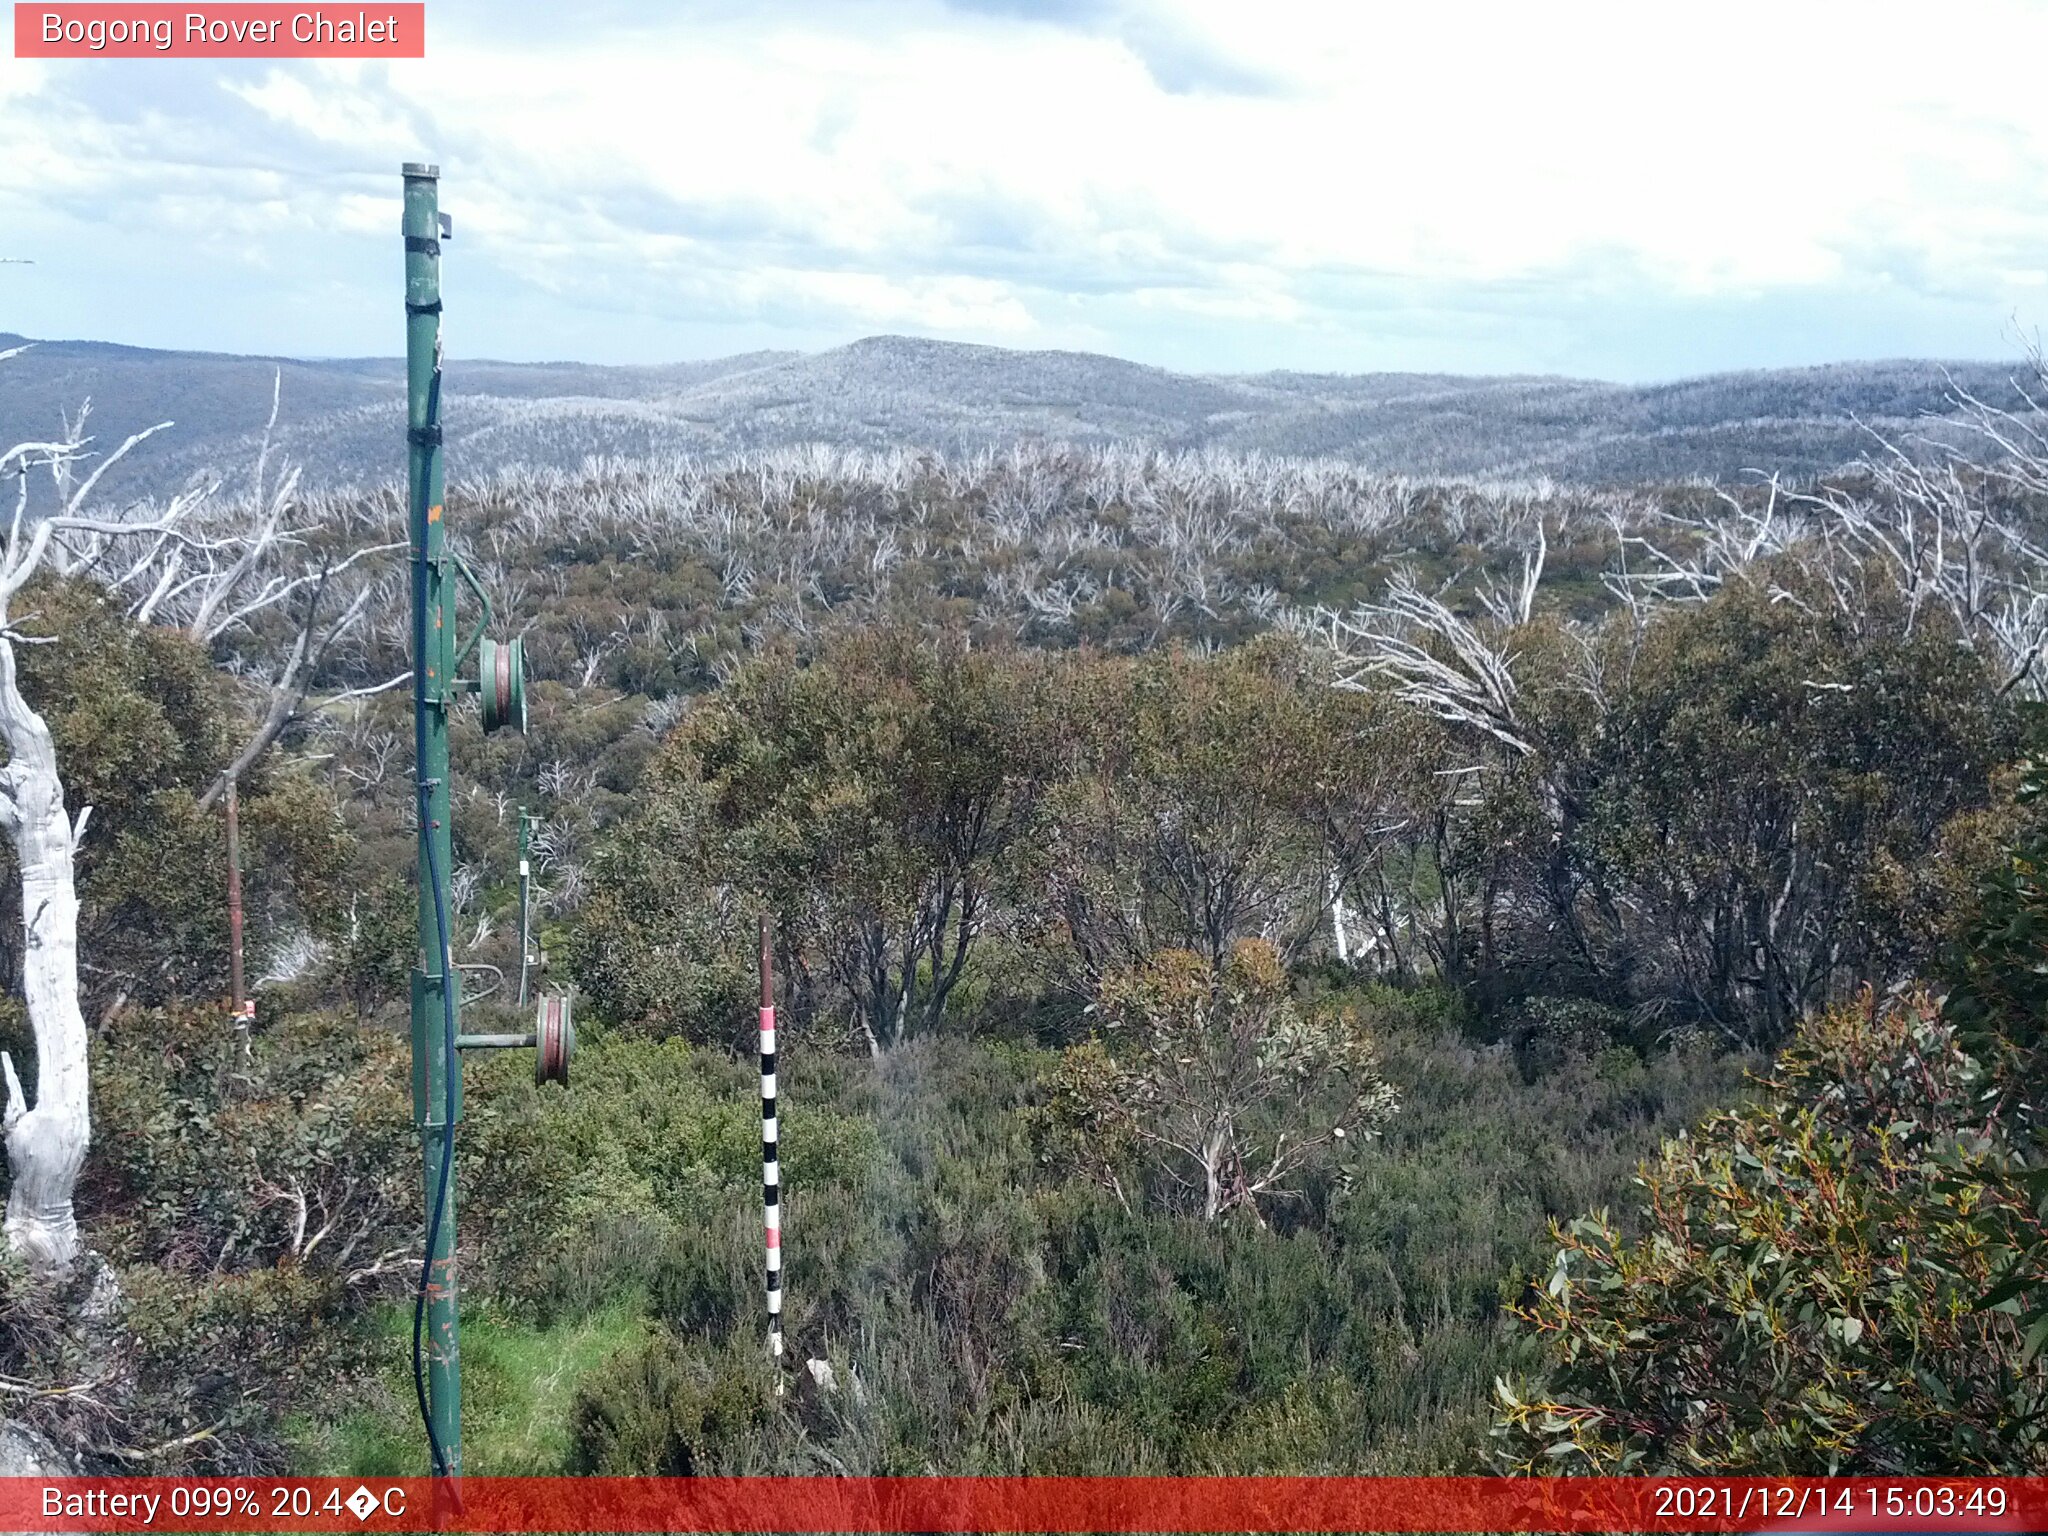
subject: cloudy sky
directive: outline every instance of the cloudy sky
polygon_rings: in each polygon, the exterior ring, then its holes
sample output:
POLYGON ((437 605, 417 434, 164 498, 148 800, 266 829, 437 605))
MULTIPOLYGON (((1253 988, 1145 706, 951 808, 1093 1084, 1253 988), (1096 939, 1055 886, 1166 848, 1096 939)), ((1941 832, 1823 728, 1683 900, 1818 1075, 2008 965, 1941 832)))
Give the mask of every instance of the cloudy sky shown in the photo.
POLYGON ((450 351, 528 360, 665 361, 772 347, 814 349, 884 332, 1108 352, 1181 369, 1537 371, 1647 380, 1728 368, 1890 356, 2005 357, 2048 319, 2048 121, 2038 69, 2048 54, 2048 5, 2031 0, 1660 5, 1257 0, 702 0, 429 0, 425 62, 0 61, 0 254, 36 263, 0 266, 0 331, 234 351, 347 356, 400 349, 399 162, 438 160, 457 234, 445 260, 450 351))

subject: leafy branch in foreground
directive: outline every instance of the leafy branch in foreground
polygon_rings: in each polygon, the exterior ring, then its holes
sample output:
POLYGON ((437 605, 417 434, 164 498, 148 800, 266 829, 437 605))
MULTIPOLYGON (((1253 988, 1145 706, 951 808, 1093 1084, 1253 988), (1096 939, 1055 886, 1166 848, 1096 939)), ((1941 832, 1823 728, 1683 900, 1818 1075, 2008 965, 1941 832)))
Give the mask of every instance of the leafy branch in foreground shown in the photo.
POLYGON ((2040 1428, 2048 1370, 2011 1306, 1991 1292, 2016 1231, 2041 1227, 1987 1094, 1990 1079, 1925 992, 1881 1002, 1871 997, 1812 1018, 1765 1082, 1762 1102, 1709 1118, 1694 1135, 1675 1138, 1642 1174, 1641 1236, 1601 1213, 1564 1227, 1549 1282, 1512 1311, 1542 1359, 1534 1380, 1498 1383, 1497 1461, 1519 1472, 2038 1473, 2048 1462, 2040 1428))

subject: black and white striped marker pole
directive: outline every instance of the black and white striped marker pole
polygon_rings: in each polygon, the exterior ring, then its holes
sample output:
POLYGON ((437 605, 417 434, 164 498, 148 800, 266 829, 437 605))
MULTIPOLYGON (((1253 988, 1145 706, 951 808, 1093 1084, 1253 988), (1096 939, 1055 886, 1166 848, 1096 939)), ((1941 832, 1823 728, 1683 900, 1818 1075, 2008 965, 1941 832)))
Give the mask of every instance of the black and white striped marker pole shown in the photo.
POLYGON ((782 1337, 781 1328, 782 1287, 781 1218, 776 1075, 776 1024, 772 988, 771 936, 768 918, 762 917, 760 927, 760 1008, 759 1012, 762 1127, 763 1182, 768 1336, 771 1357, 776 1371, 776 1394, 783 1394, 781 1374, 782 1337))

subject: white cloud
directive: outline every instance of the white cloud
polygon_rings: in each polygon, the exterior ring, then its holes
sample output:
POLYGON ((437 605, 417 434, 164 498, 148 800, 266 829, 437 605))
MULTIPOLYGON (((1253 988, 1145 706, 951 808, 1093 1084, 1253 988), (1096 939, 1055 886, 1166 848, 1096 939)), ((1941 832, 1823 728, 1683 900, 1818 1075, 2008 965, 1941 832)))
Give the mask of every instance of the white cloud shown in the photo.
POLYGON ((1002 284, 967 278, 919 278, 901 282, 866 273, 831 273, 774 269, 749 274, 732 285, 733 298, 758 304, 807 302, 822 309, 854 316, 864 327, 904 327, 933 332, 958 332, 1028 338, 1038 329, 1029 309, 1002 284))
POLYGON ((447 202, 481 259, 536 291, 716 324, 781 307, 818 331, 897 326, 1012 340, 1111 326, 1104 305, 1279 327, 1366 325, 1327 306, 1357 285, 1416 284, 1485 297, 1508 283, 1583 296, 1607 283, 1688 303, 1887 287, 2002 314, 2027 295, 2048 236, 2048 116, 2035 109, 2034 61, 2048 53, 2048 8, 2013 0, 1958 0, 1946 6, 1738 1, 1707 9, 1632 4, 1367 6, 1347 0, 1136 0, 1060 22, 1057 11, 876 0, 795 9, 647 8, 625 26, 564 19, 550 31, 489 6, 436 0, 427 62, 310 63, 226 73, 209 96, 159 91, 194 64, 0 64, 0 221, 34 218, 52 183, 127 208, 167 239, 211 239, 284 224, 366 238, 387 228, 397 160, 425 155, 443 163, 447 202), (122 69, 142 109, 117 110, 84 88, 122 69))

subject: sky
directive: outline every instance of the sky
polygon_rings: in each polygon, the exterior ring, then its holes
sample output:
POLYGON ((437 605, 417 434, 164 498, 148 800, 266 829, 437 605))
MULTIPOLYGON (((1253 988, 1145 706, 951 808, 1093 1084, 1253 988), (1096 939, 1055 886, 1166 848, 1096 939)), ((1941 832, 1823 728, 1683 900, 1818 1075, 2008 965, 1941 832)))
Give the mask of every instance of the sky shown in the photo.
POLYGON ((34 262, 0 266, 0 332, 296 356, 390 355, 402 350, 399 163, 437 161, 456 233, 443 258, 449 354, 647 364, 774 348, 816 350, 883 333, 1107 353, 1189 371, 1556 373, 1636 382, 1731 369, 1885 357, 2010 358, 2048 319, 2048 111, 2037 75, 2048 50, 2048 2, 2017 0, 1495 4, 1366 0, 645 0, 428 0, 424 61, 0 60, 0 255, 34 262))

